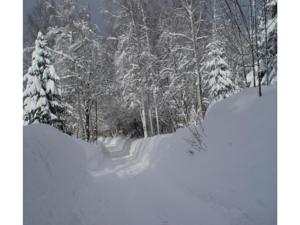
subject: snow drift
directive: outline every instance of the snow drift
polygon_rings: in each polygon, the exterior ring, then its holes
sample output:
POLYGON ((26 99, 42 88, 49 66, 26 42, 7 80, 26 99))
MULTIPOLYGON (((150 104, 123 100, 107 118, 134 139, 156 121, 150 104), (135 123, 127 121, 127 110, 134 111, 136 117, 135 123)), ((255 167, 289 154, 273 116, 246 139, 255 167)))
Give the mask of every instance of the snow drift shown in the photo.
POLYGON ((46 125, 33 125, 24 127, 24 225, 90 225, 94 224, 111 225, 183 225, 230 225, 267 225, 276 224, 276 167, 277 131, 276 112, 277 102, 276 87, 263 87, 263 96, 259 99, 256 89, 247 89, 236 95, 222 101, 211 107, 203 123, 205 151, 196 152, 192 155, 187 152, 192 149, 188 140, 192 138, 188 129, 181 129, 173 134, 156 136, 151 138, 123 142, 109 140, 110 146, 116 147, 116 143, 121 142, 129 155, 116 158, 104 153, 106 142, 91 145, 67 136, 46 125))
POLYGON ((79 187, 85 182, 86 174, 86 162, 84 153, 80 144, 72 138, 49 126, 39 124, 24 127, 24 143, 23 141, 24 152, 24 224, 32 224, 72 224, 73 215, 72 208, 76 201, 79 187))

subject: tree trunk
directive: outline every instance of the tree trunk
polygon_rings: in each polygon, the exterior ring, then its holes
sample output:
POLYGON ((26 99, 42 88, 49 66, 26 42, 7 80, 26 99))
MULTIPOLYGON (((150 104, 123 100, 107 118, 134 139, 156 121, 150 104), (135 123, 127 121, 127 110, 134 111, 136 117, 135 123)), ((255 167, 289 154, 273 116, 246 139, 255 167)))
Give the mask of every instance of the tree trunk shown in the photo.
POLYGON ((153 108, 149 107, 148 112, 149 116, 148 114, 149 118, 150 126, 150 132, 151 130, 150 136, 153 136, 154 132, 153 127, 152 112, 152 109, 153 108))
POLYGON ((155 93, 154 94, 154 102, 155 112, 156 122, 157 134, 159 135, 160 134, 159 121, 158 111, 157 102, 157 97, 155 93))
POLYGON ((156 119, 157 133, 159 136, 160 132, 159 121, 158 110, 156 105, 155 109, 156 119))
POLYGON ((78 100, 78 106, 77 108, 79 116, 79 125, 81 129, 82 133, 82 138, 85 139, 85 131, 84 127, 83 118, 81 110, 81 106, 80 108, 81 104, 79 91, 78 89, 77 99, 78 97, 77 102, 78 100))
POLYGON ((263 96, 262 95, 261 86, 261 79, 259 79, 259 97, 263 96))
POLYGON ((251 49, 252 63, 253 79, 253 84, 255 88, 256 86, 256 78, 255 74, 256 76, 255 65, 255 55, 254 50, 255 52, 254 45, 254 21, 255 19, 253 14, 254 12, 254 4, 253 0, 250 0, 251 4, 250 11, 250 20, 251 26, 250 24, 251 29, 251 33, 250 40, 251 44, 250 45, 251 49))
POLYGON ((143 128, 144 134, 144 138, 147 138, 148 136, 146 121, 145 108, 144 102, 141 109, 141 117, 143 128))
MULTIPOLYGON (((257 26, 257 22, 256 15, 257 17, 256 8, 256 0, 253 0, 254 17, 254 23, 255 39, 256 55, 257 67, 257 71, 260 71, 259 52, 258 49, 258 35, 257 26)), ((262 95, 261 90, 261 84, 262 78, 260 77, 258 77, 259 85, 259 96, 261 96, 262 95)), ((258 75, 259 76, 260 76, 259 72, 258 75)))
MULTIPOLYGON (((79 83, 78 79, 76 83, 77 89, 77 107, 79 118, 79 122, 78 131, 79 129, 79 125, 82 132, 82 138, 85 139, 85 132, 83 118, 81 110, 81 106, 80 93, 79 85, 78 81, 79 83)), ((75 60, 74 65, 75 74, 77 73, 77 69, 76 62, 75 60)))
POLYGON ((173 132, 176 132, 176 123, 173 118, 174 117, 171 117, 172 125, 173 128, 173 132))
MULTIPOLYGON (((142 15, 142 21, 143 25, 145 28, 146 44, 146 48, 149 55, 151 54, 150 49, 150 43, 149 39, 148 28, 146 22, 146 18, 143 7, 142 2, 143 1, 139 1, 139 7, 141 11, 142 15)), ((148 114, 150 126, 150 135, 151 137, 154 133, 153 128, 152 113, 152 109, 150 105, 148 105, 148 114)), ((148 82, 148 75, 150 75, 149 69, 147 70, 146 79, 146 84, 149 85, 148 82)), ((150 95, 148 91, 146 91, 147 98, 148 104, 150 104, 149 95, 150 95)))
POLYGON ((253 45, 251 48, 252 63, 253 78, 253 86, 256 87, 256 78, 255 75, 256 77, 255 64, 255 59, 253 45))
POLYGON ((86 133, 86 139, 88 143, 90 140, 90 113, 89 106, 87 106, 85 110, 85 121, 86 119, 85 123, 86 121, 85 125, 86 133))
POLYGON ((246 85, 248 86, 247 83, 247 75, 245 65, 244 55, 243 54, 244 54, 242 50, 242 58, 243 73, 244 80, 246 85))
MULTIPOLYGON (((241 46, 242 61, 243 71, 244 81, 247 86, 248 86, 247 83, 248 83, 247 80, 247 75, 245 66, 244 53, 243 46, 241 46)), ((241 38, 241 32, 237 32, 239 33, 239 38, 241 38)))
POLYGON ((95 121, 96 119, 95 124, 95 140, 97 144, 98 134, 98 120, 97 105, 97 99, 95 102, 95 121))
MULTIPOLYGON (((193 43, 194 58, 196 66, 196 84, 197 102, 197 113, 199 117, 199 121, 202 121, 203 119, 202 100, 202 81, 200 71, 199 59, 198 55, 197 40, 197 35, 195 32, 194 27, 194 23, 193 16, 191 13, 190 18, 190 23, 192 35, 193 43)), ((202 16, 200 13, 200 20, 202 16)))
MULTIPOLYGON (((78 140, 79 136, 79 126, 77 126, 76 133, 76 137, 78 140)), ((79 122, 78 123, 79 125, 79 122)))

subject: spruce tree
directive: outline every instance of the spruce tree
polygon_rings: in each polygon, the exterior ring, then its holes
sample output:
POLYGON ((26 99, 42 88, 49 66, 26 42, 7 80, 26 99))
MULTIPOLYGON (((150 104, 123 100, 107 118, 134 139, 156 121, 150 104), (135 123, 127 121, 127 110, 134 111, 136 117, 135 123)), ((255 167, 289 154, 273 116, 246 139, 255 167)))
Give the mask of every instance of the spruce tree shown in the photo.
POLYGON ((234 84, 228 62, 227 61, 223 43, 221 42, 217 31, 217 27, 219 23, 218 19, 217 10, 217 4, 216 0, 213 0, 213 15, 212 40, 206 47, 207 53, 201 68, 204 78, 203 77, 205 90, 208 96, 207 96, 209 103, 213 102, 218 101, 229 96, 233 92, 237 89, 237 85, 234 84))
POLYGON ((206 90, 208 94, 208 98, 210 102, 217 101, 227 97, 236 89, 236 85, 234 83, 231 78, 231 74, 228 63, 226 61, 225 52, 220 41, 214 40, 207 45, 207 55, 202 67, 202 71, 204 76, 204 85, 206 90))
POLYGON ((23 95, 24 123, 25 125, 35 123, 43 123, 51 125, 61 130, 65 131, 65 126, 63 118, 64 113, 66 108, 62 101, 61 96, 61 91, 59 85, 59 78, 56 73, 54 67, 50 63, 51 56, 49 51, 47 49, 47 43, 42 33, 40 31, 35 42, 35 49, 32 54, 32 64, 27 73, 24 77, 25 89, 23 95))

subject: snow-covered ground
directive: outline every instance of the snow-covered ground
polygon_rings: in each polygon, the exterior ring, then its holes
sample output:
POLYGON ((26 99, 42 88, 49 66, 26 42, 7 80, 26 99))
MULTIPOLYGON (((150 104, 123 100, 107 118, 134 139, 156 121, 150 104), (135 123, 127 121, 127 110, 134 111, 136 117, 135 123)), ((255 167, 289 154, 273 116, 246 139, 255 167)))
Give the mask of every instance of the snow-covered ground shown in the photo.
POLYGON ((101 139, 97 145, 88 144, 63 134, 51 127, 44 125, 32 125, 24 127, 24 225, 180 225, 276 225, 276 210, 277 126, 277 91, 275 86, 263 88, 263 96, 259 99, 256 89, 247 89, 236 95, 216 104, 210 108, 203 125, 205 136, 204 141, 207 149, 191 154, 187 152, 192 149, 188 140, 192 138, 188 129, 180 129, 176 133, 135 140, 121 139, 101 139))

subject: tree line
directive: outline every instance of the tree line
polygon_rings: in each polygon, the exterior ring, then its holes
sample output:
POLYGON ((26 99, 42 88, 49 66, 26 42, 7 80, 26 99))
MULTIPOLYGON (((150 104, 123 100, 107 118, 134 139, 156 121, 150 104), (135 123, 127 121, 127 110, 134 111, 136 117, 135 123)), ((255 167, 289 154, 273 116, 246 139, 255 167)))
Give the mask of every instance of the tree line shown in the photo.
POLYGON ((105 9, 99 9, 99 13, 109 25, 108 31, 103 35, 96 24, 91 20, 90 9, 81 5, 75 0, 40 0, 28 18, 27 43, 23 51, 24 55, 24 120, 26 124, 38 122, 50 124, 68 133, 89 141, 95 141, 99 135, 109 136, 118 135, 127 135, 133 137, 146 137, 164 133, 174 132, 178 128, 201 123, 209 106, 233 94, 246 87, 258 87, 258 95, 261 96, 261 86, 276 83, 277 71, 277 0, 167 0, 161 1, 139 0, 124 0, 108 1, 105 9))

